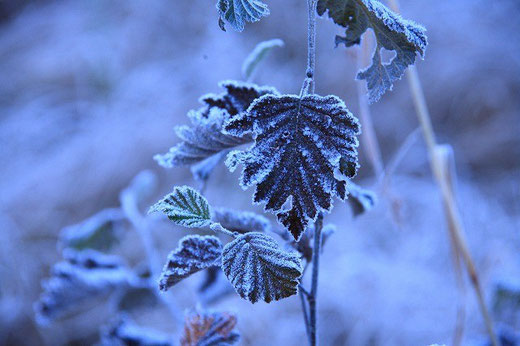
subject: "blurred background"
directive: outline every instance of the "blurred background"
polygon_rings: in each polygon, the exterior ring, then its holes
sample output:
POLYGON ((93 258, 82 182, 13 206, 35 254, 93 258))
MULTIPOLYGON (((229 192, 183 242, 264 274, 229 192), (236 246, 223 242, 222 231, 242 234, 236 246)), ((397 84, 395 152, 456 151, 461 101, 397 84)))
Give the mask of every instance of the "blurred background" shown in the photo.
MULTIPOLYGON (((241 78, 240 64, 259 41, 280 37, 286 46, 275 49, 261 65, 254 82, 272 85, 286 93, 298 93, 304 76, 306 60, 306 2, 302 0, 267 1, 272 15, 238 33, 219 30, 214 0, 0 0, 0 345, 89 345, 98 342, 100 328, 115 317, 103 302, 77 314, 42 325, 35 320, 34 305, 42 291, 40 280, 50 276, 53 264, 63 259, 57 241, 60 230, 71 224, 76 224, 103 209, 119 206, 119 194, 138 172, 148 168, 158 176, 158 185, 142 210, 179 184, 196 186, 188 167, 165 170, 151 159, 179 141, 173 134, 173 126, 188 123, 186 112, 199 107, 198 97, 209 92, 219 92, 218 81, 241 78)), ((465 271, 456 273, 446 219, 439 192, 433 180, 407 83, 404 79, 370 109, 385 164, 394 162, 390 180, 383 190, 367 158, 363 142, 360 151, 362 167, 355 182, 379 194, 377 206, 355 219, 347 204, 338 202, 327 220, 338 228, 323 254, 320 289, 320 337, 323 345, 410 345, 451 344, 461 335, 463 345, 487 345, 486 329, 465 271)), ((516 0, 489 1, 479 0, 401 0, 402 15, 427 27, 429 44, 425 59, 417 64, 439 143, 448 143, 454 148, 457 173, 456 190, 468 241, 497 330, 513 344, 520 331, 520 33, 520 3, 516 0)), ((298 296, 270 304, 251 304, 231 295, 211 306, 216 309, 236 312, 243 345, 300 345, 306 341, 298 296)), ((358 49, 334 48, 334 36, 342 31, 328 19, 318 19, 316 90, 318 94, 337 94, 355 115, 359 112, 356 76, 358 49)), ((251 190, 244 192, 238 185, 238 173, 231 174, 220 164, 211 179, 205 196, 214 205, 261 212, 260 206, 251 206, 251 190)), ((137 323, 178 337, 183 326, 162 309, 146 304, 128 312, 137 323)), ((187 231, 165 222, 156 222, 151 230, 162 263, 187 231)), ((196 290, 203 277, 199 273, 171 289, 173 300, 180 313, 198 304, 196 290)), ((143 261, 143 251, 136 233, 129 230, 115 250, 131 267, 143 261)))

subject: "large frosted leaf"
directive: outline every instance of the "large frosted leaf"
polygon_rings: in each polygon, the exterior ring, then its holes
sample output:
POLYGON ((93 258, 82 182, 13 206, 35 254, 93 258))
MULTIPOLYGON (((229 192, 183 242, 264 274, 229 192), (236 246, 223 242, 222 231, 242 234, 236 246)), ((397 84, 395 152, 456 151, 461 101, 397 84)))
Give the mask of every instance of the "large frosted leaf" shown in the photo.
POLYGON ((232 81, 224 81, 219 84, 227 91, 219 95, 209 94, 204 96, 199 100, 204 106, 198 110, 192 110, 188 115, 192 122, 192 126, 180 126, 175 129, 177 135, 182 141, 170 149, 168 153, 154 157, 159 164, 168 168, 185 165, 195 164, 223 151, 239 146, 252 140, 250 135, 236 136, 227 134, 222 131, 222 125, 231 117, 243 113, 256 98, 266 94, 278 94, 274 88, 266 87, 261 87, 255 84, 232 81))
POLYGON ((261 299, 268 303, 274 300, 278 300, 296 294, 302 271, 301 261, 298 253, 282 251, 273 238, 263 233, 252 232, 241 235, 225 246, 222 258, 222 269, 240 296, 254 303, 261 299))
POLYGON ((182 346, 218 346, 235 345, 240 339, 240 335, 236 328, 237 321, 236 316, 230 313, 223 312, 199 311, 195 311, 187 314, 185 320, 184 332, 180 341, 182 346))
POLYGON ((266 4, 259 0, 218 0, 217 5, 217 9, 220 15, 219 22, 220 28, 225 31, 225 25, 224 21, 228 22, 235 30, 240 32, 243 31, 246 22, 254 22, 258 21, 263 17, 269 15, 269 10, 266 4))
POLYGON ((348 110, 343 102, 335 96, 308 95, 300 97, 293 95, 266 95, 254 102, 246 113, 235 116, 225 127, 228 132, 239 135, 253 131, 256 143, 246 152, 232 152, 228 163, 233 166, 239 163, 245 164, 240 183, 245 187, 256 185, 254 202, 266 202, 266 209, 275 212, 278 218, 292 234, 297 241, 310 220, 314 220, 320 211, 329 211, 332 206, 332 197, 336 196, 342 199, 346 197, 346 186, 345 177, 338 177, 337 170, 347 177, 355 176, 358 166, 357 149, 358 143, 357 136, 360 132, 359 122, 348 110), (288 211, 283 208, 289 200, 291 205, 288 211))
POLYGON ((406 68, 414 63, 417 54, 424 58, 427 41, 425 28, 409 20, 404 19, 384 6, 380 1, 374 0, 319 0, 317 7, 318 14, 323 15, 328 9, 328 14, 335 23, 346 28, 345 37, 336 36, 336 44, 342 43, 349 47, 360 42, 362 34, 369 28, 373 30, 378 44, 372 58, 372 65, 358 73, 357 78, 367 81, 369 99, 371 103, 378 101, 387 90, 392 90, 393 82, 401 78, 406 68), (396 53, 389 63, 383 63, 381 57, 382 47, 396 53))
POLYGON ((159 282, 159 286, 162 291, 165 291, 183 279, 201 270, 214 266, 220 266, 222 250, 222 245, 219 239, 214 236, 207 236, 189 235, 180 240, 178 248, 170 253, 166 264, 162 272, 159 282))
POLYGON ((112 293, 117 289, 127 288, 135 283, 136 279, 130 271, 125 267, 117 256, 105 255, 91 249, 78 252, 71 250, 64 251, 65 260, 54 265, 51 278, 42 282, 44 291, 36 304, 35 308, 38 321, 43 323, 57 319, 79 310, 86 304, 91 302, 97 298, 102 298, 112 293))
POLYGON ((170 220, 181 226, 192 228, 203 227, 209 225, 211 217, 209 204, 205 198, 192 188, 187 186, 183 186, 179 187, 175 187, 172 193, 169 194, 150 208, 149 213, 160 211, 167 215, 170 220))

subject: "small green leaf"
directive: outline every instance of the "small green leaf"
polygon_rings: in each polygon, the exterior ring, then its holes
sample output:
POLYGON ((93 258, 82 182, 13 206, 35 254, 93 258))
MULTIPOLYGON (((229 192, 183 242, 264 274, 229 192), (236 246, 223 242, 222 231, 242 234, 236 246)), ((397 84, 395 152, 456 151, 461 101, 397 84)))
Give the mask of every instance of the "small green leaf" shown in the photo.
POLYGON ((263 17, 269 15, 269 10, 266 4, 259 0, 218 0, 217 5, 216 6, 220 16, 219 21, 219 25, 222 30, 225 31, 225 25, 224 21, 228 22, 235 30, 239 32, 243 31, 246 22, 254 22, 258 21, 263 17))
POLYGON ((206 199, 195 190, 193 188, 186 186, 179 187, 175 187, 172 193, 165 196, 165 197, 150 208, 149 213, 156 212, 158 211, 164 213, 171 220, 175 223, 182 226, 192 228, 203 227, 209 225, 211 217, 210 207, 206 199))
POLYGON ((265 58, 272 49, 276 47, 284 47, 284 42, 280 39, 270 39, 272 40, 263 41, 257 44, 253 50, 244 61, 242 68, 242 75, 246 80, 250 80, 250 79, 261 61, 265 58))
POLYGON ((297 252, 286 252, 281 249, 273 238, 263 233, 251 232, 239 236, 224 247, 222 258, 222 268, 228 279, 242 298, 254 303, 261 299, 268 303, 297 294, 297 289, 302 272, 301 258, 297 252))

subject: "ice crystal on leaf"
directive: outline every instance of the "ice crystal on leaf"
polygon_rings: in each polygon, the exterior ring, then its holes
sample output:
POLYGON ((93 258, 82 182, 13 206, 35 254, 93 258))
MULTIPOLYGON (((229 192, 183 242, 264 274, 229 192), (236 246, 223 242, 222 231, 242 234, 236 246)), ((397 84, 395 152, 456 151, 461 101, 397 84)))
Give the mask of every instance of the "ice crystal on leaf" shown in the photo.
POLYGON ((274 300, 278 300, 297 294, 297 288, 302 272, 301 258, 297 252, 288 252, 281 249, 273 238, 263 233, 251 232, 239 236, 224 247, 222 258, 222 269, 237 292, 242 298, 254 303, 261 299, 268 303, 274 300))
POLYGON ((245 165, 240 183, 245 187, 256 185, 254 202, 266 202, 266 209, 275 212, 279 220, 292 234, 297 241, 310 220, 314 220, 319 211, 329 211, 332 206, 332 197, 336 196, 342 199, 346 197, 346 181, 335 174, 338 170, 349 179, 356 174, 358 166, 357 149, 358 143, 357 136, 360 132, 360 126, 357 120, 348 110, 343 102, 335 96, 320 96, 312 94, 300 97, 293 95, 266 95, 256 100, 247 111, 232 118, 226 125, 226 129, 230 134, 239 135, 252 132, 255 138, 255 143, 247 152, 231 152, 226 162, 232 170, 239 163, 245 165), (290 199, 291 205, 290 210, 284 210, 283 206, 290 199))
POLYGON ((357 79, 366 80, 368 89, 369 99, 371 103, 378 101, 387 90, 391 90, 395 81, 400 79, 408 66, 413 65, 417 54, 424 58, 427 41, 425 28, 413 22, 405 19, 390 10, 377 0, 319 0, 317 7, 318 15, 323 15, 328 9, 328 14, 335 23, 346 28, 346 37, 336 36, 336 45, 342 43, 349 47, 360 42, 362 34, 369 28, 373 30, 378 44, 372 58, 372 65, 358 73, 357 79), (396 52, 395 57, 388 63, 383 63, 380 54, 382 48, 396 52))
POLYGON ((242 211, 226 208, 216 208, 213 213, 213 220, 221 224, 225 228, 233 232, 243 233, 252 232, 266 232, 270 230, 271 224, 267 218, 254 212, 242 211))
POLYGON ((186 314, 185 321, 184 332, 179 344, 183 346, 218 346, 235 345, 240 339, 240 335, 236 329, 237 320, 236 316, 230 313, 222 312, 210 312, 194 311, 186 314))
POLYGON ((227 91, 219 95, 209 94, 204 96, 199 100, 205 105, 198 110, 192 110, 188 115, 192 122, 192 126, 179 126, 175 129, 177 136, 183 141, 170 149, 168 153, 153 157, 162 166, 169 168, 178 166, 195 164, 221 152, 252 141, 251 135, 235 136, 227 134, 222 131, 223 124, 231 117, 243 113, 256 98, 266 94, 277 94, 276 89, 269 87, 262 87, 255 84, 232 81, 224 81, 219 84, 227 91))
POLYGON ((187 186, 183 186, 179 187, 174 187, 174 191, 166 196, 150 208, 149 213, 160 211, 167 215, 170 220, 181 226, 192 228, 203 227, 209 225, 211 217, 209 204, 205 198, 192 188, 187 186))
POLYGON ((222 250, 222 245, 219 239, 214 236, 207 236, 189 235, 180 240, 178 248, 170 253, 166 264, 162 272, 159 282, 159 286, 162 291, 165 291, 183 279, 201 270, 214 266, 220 266, 222 250))
POLYGON ((217 5, 217 9, 219 13, 219 25, 222 30, 225 31, 225 25, 224 21, 228 22, 235 30, 239 32, 243 31, 246 22, 254 22, 258 21, 263 17, 269 15, 269 10, 266 4, 259 0, 218 0, 217 5))
POLYGON ((152 329, 141 327, 127 317, 120 317, 115 322, 108 326, 103 328, 101 332, 101 339, 100 346, 125 346, 129 345, 136 346, 172 346, 173 344, 170 336, 152 329))
POLYGON ((78 252, 71 250, 64 251, 65 260, 54 265, 51 278, 43 281, 43 293, 35 307, 38 321, 43 322, 60 318, 70 313, 80 309, 83 304, 111 293, 117 289, 128 287, 134 283, 136 279, 133 275, 121 262, 118 256, 105 255, 91 249, 78 252))

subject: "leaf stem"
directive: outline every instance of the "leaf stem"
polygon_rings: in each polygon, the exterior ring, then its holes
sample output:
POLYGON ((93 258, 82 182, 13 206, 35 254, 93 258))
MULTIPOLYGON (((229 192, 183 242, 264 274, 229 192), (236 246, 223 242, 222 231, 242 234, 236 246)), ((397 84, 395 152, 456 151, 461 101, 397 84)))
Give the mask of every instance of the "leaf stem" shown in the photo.
POLYGON ((309 305, 310 314, 309 318, 310 340, 310 346, 316 346, 318 343, 318 333, 317 316, 318 290, 319 268, 319 262, 321 250, 321 246, 323 222, 323 213, 320 211, 314 226, 314 242, 312 262, 312 273, 311 290, 308 295, 307 298, 309 305))
POLYGON ((308 54, 306 76, 308 80, 308 90, 310 93, 314 93, 315 56, 316 56, 316 14, 317 0, 307 0, 308 12, 308 54))
POLYGON ((221 224, 217 222, 214 222, 209 225, 209 228, 213 231, 217 233, 221 233, 229 236, 233 238, 236 238, 237 236, 237 232, 233 232, 224 228, 221 224))

